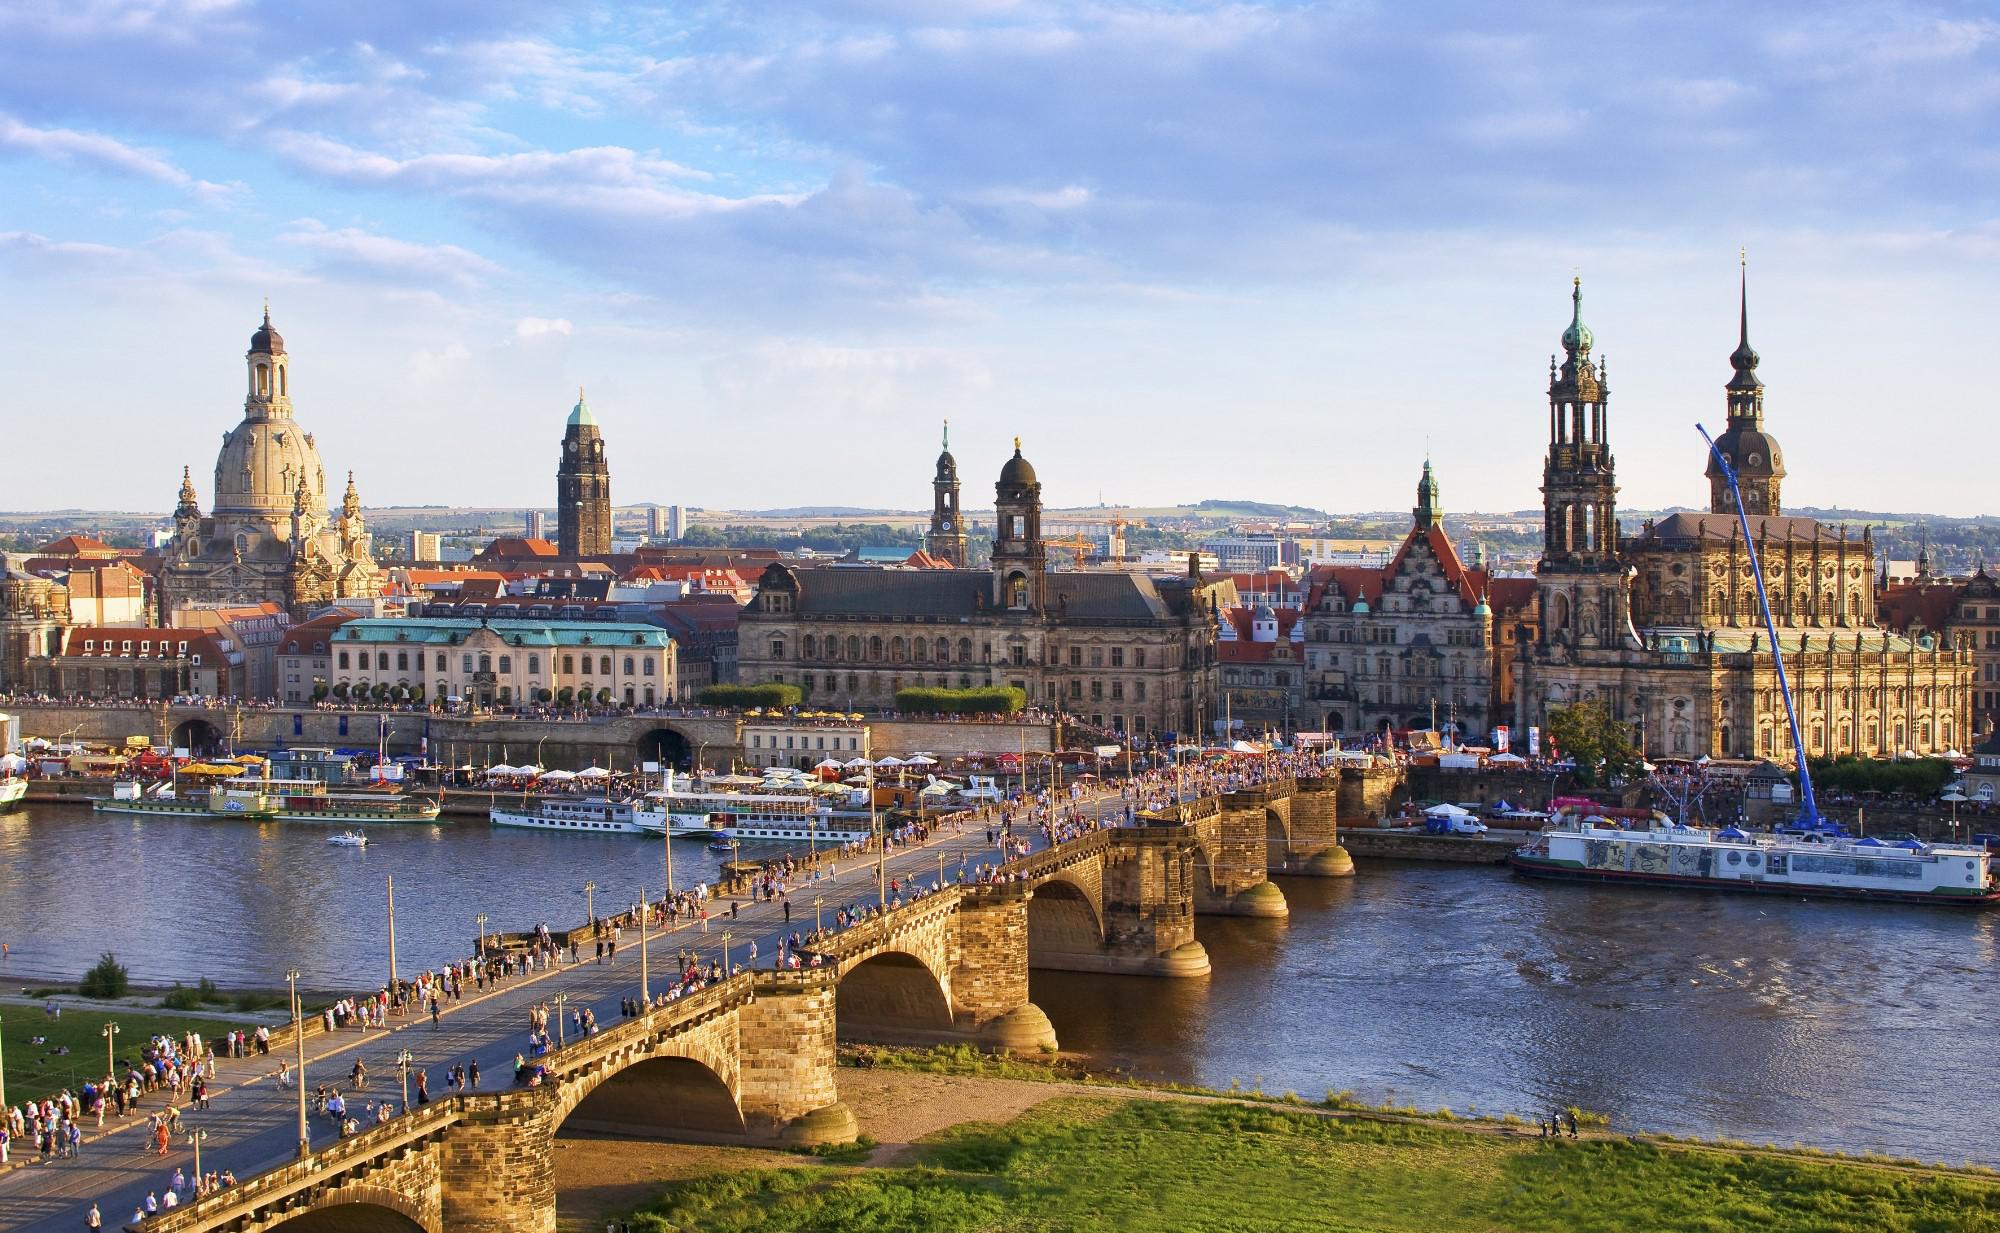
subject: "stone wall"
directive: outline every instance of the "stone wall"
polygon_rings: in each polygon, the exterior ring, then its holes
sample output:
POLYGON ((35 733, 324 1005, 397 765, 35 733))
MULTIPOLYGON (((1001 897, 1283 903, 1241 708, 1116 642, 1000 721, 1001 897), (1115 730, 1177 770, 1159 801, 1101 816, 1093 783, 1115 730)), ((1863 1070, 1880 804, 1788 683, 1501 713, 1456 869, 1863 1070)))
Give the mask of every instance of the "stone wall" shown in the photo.
POLYGON ((746 1125, 755 1133, 765 1133, 802 1146, 853 1139, 853 1116, 837 1103, 835 1023, 838 978, 832 971, 756 972, 754 999, 739 1012, 740 1094, 746 1125), (831 1132, 840 1126, 847 1128, 843 1139, 831 1132))

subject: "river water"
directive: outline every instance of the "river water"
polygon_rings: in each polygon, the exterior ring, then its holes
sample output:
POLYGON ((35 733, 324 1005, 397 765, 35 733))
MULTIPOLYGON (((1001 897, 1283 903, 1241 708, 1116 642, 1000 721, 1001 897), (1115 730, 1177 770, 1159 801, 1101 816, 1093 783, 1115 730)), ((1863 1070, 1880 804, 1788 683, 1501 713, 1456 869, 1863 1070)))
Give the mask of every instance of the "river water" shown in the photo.
MULTIPOLYGON (((1995 983, 1996 919, 1991 913, 1585 887, 1523 881, 1488 867, 1377 863, 1347 881, 1283 879, 1290 920, 1200 920, 1215 974, 1194 982, 1033 972, 1032 992, 1066 1047, 1156 1078, 1320 1096, 1343 1088, 1369 1100, 1520 1114, 1566 1104, 1610 1112, 1616 1126, 2000 1164, 2000 1123, 1988 1110, 2000 999, 1995 983)), ((396 878, 398 953, 407 969, 465 952, 483 911, 497 928, 580 920, 585 881, 597 881, 597 907, 621 906, 664 881, 662 844, 641 839, 496 830, 481 824, 371 828, 367 851, 327 846, 324 829, 95 815, 72 806, 35 806, 0 818, 0 939, 12 945, 0 981, 13 988, 74 979, 101 951, 114 950, 138 980, 276 986, 295 963, 309 985, 336 990, 381 977, 384 876, 396 878)), ((699 844, 676 843, 677 881, 712 873, 716 862, 699 844)))

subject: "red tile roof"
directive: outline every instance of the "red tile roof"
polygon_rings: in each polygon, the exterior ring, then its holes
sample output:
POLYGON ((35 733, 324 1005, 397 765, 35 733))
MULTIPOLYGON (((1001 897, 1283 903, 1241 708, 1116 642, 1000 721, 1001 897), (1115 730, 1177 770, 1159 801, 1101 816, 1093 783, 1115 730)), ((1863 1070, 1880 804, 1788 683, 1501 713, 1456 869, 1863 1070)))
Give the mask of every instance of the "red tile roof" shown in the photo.
POLYGON ((311 654, 315 643, 324 644, 330 642, 333 632, 347 622, 356 618, 356 614, 336 610, 287 629, 281 648, 281 654, 311 654))
POLYGON ((223 641, 214 631, 168 627, 73 627, 66 631, 63 654, 70 656, 109 656, 114 658, 179 656, 178 646, 185 642, 189 654, 205 654, 218 664, 226 662, 228 651, 223 641))
POLYGON ((114 557, 119 556, 119 550, 103 542, 88 536, 74 534, 62 537, 38 549, 39 553, 54 556, 91 556, 114 557))
POLYGON ((1910 582, 1891 585, 1877 594, 1878 610, 1883 624, 1895 632, 1906 632, 1919 621, 1926 630, 1934 632, 1944 629, 1955 611, 1960 588, 1956 585, 1936 582, 1910 582))

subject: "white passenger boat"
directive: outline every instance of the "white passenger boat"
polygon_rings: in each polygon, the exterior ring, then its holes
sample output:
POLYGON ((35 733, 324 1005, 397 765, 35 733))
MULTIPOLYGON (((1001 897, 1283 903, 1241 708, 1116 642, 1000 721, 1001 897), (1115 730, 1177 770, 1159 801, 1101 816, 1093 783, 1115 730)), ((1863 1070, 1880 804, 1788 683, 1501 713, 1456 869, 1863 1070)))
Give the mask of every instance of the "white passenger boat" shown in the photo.
POLYGON ((347 831, 328 837, 327 842, 331 845, 349 847, 365 847, 369 844, 367 837, 359 832, 347 831))
POLYGON ((635 817, 641 827, 653 833, 750 842, 820 842, 843 843, 864 839, 872 832, 866 812, 836 811, 811 794, 678 788, 671 786, 647 794, 635 817))
POLYGON ((606 834, 644 834, 648 829, 638 823, 634 804, 629 801, 615 801, 602 797, 541 796, 527 799, 516 805, 494 805, 489 813, 493 825, 549 830, 606 834))
POLYGON ((1985 847, 1829 836, 1750 833, 1732 827, 1719 830, 1674 826, 1635 830, 1584 820, 1550 826, 1508 858, 1515 872, 1532 877, 1670 887, 1982 907, 2000 901, 2000 895, 1985 847))
POLYGON ((28 786, 27 780, 13 775, 0 776, 0 811, 14 808, 25 800, 28 786))

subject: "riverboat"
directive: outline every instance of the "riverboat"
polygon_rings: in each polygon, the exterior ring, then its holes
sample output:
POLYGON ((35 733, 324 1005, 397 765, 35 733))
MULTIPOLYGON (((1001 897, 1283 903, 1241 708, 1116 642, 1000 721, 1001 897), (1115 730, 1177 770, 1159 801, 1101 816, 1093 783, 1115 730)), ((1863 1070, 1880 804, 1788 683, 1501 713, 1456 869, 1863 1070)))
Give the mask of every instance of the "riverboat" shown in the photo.
POLYGON ((1584 820, 1548 827, 1509 856, 1509 865, 1519 874, 1532 877, 1679 888, 1961 906, 1985 906, 2000 902, 2000 891, 1985 847, 1842 837, 1819 833, 1791 835, 1746 832, 1734 827, 1715 830, 1682 826, 1629 829, 1584 820))
POLYGON ((645 834, 648 829, 638 824, 633 802, 611 800, 604 797, 551 796, 530 797, 515 805, 494 805, 490 811, 490 819, 495 826, 605 834, 645 834))
POLYGON ((157 816, 212 817, 218 816, 302 822, 396 823, 433 821, 440 815, 437 801, 390 790, 331 791, 325 783, 312 780, 282 780, 246 777, 209 779, 196 774, 193 787, 177 779, 149 787, 132 780, 113 784, 113 797, 92 803, 98 812, 157 816))
POLYGON ((364 834, 354 831, 347 831, 328 837, 327 842, 331 845, 349 847, 366 847, 369 841, 364 834))
POLYGON ((873 832, 866 812, 833 810, 810 794, 670 788, 648 793, 635 817, 639 825, 651 833, 748 842, 812 841, 842 843, 865 839, 873 832))
POLYGON ((11 775, 0 777, 0 811, 9 810, 21 804, 26 798, 28 783, 26 779, 11 775))

